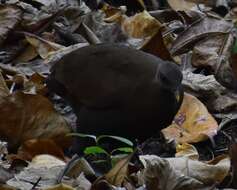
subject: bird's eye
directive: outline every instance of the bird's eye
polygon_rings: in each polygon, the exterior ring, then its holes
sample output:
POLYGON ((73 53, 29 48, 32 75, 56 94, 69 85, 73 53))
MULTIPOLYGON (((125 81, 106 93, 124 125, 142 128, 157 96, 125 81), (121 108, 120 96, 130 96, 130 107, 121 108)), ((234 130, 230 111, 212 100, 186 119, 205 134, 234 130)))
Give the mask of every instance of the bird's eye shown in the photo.
POLYGON ((165 76, 161 74, 160 77, 161 82, 165 83, 169 83, 169 81, 166 76, 165 76))

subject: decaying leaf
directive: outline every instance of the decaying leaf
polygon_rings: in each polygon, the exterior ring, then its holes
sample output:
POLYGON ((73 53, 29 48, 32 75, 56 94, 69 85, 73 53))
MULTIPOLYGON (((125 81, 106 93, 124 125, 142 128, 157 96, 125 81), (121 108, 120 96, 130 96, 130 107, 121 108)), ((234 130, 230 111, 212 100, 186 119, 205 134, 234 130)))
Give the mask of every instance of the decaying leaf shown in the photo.
POLYGON ((163 159, 159 157, 150 155, 140 156, 140 160, 141 160, 145 167, 144 175, 146 183, 150 189, 182 189, 201 189, 208 186, 216 183, 220 183, 228 175, 230 168, 230 160, 228 157, 224 157, 214 164, 209 164, 195 160, 190 159, 186 157, 173 158, 169 158, 163 159), (157 186, 156 188, 153 186, 157 186))
POLYGON ((76 190, 76 189, 68 185, 64 184, 58 184, 60 185, 56 185, 48 188, 44 188, 43 190, 76 190))
POLYGON ((168 2, 171 8, 177 11, 181 11, 190 10, 194 7, 196 6, 196 4, 185 0, 168 0, 168 2))
POLYGON ((62 172, 66 174, 65 175, 72 178, 76 178, 80 176, 82 173, 86 175, 93 176, 95 175, 95 171, 93 169, 90 165, 85 158, 83 158, 77 157, 75 160, 74 157, 66 164, 70 166, 68 166, 64 168, 68 170, 62 172))
POLYGON ((231 22, 227 22, 226 20, 215 17, 211 15, 203 15, 202 18, 195 22, 182 33, 182 35, 179 35, 174 42, 172 47, 170 51, 172 55, 176 55, 184 53, 188 51, 193 50, 192 49, 196 43, 203 39, 222 34, 225 34, 230 33, 233 28, 233 24, 231 22))
POLYGON ((44 189, 42 188, 47 188, 55 185, 55 182, 58 175, 65 165, 65 162, 62 161, 52 156, 48 155, 39 155, 35 157, 34 157, 31 162, 24 170, 17 174, 16 174, 15 178, 10 179, 5 183, 13 187, 17 187, 19 189, 32 189, 32 188, 37 181, 39 181, 37 188, 44 189))
POLYGON ((6 84, 1 72, 0 73, 0 98, 8 96, 10 93, 10 92, 6 84))
POLYGON ((22 16, 22 11, 18 6, 12 5, 1 5, 0 3, 0 46, 8 36, 9 32, 11 32, 21 20, 22 16))
POLYGON ((36 50, 33 46, 29 45, 25 48, 25 49, 16 59, 16 61, 21 62, 27 62, 32 60, 38 56, 38 54, 36 50))
POLYGON ((24 83, 24 87, 23 91, 26 93, 31 94, 38 94, 45 95, 47 93, 47 89, 45 85, 44 86, 44 82, 46 79, 47 78, 42 75, 38 73, 33 73, 35 74, 31 75, 29 80, 28 80, 24 83))
POLYGON ((132 37, 137 38, 143 38, 148 37, 153 35, 159 30, 162 25, 160 22, 150 15, 147 11, 143 11, 142 13, 138 13, 132 17, 127 17, 126 19, 122 20, 122 28, 125 33, 132 37))
MULTIPOLYGON (((13 171, 12 173, 9 169, 7 169, 2 166, 0 166, 0 184, 4 183, 8 180, 14 177, 13 171)), ((0 188, 1 190, 1 186, 0 188)))
POLYGON ((58 50, 50 53, 48 57, 44 60, 44 63, 47 64, 52 65, 58 61, 64 56, 69 53, 75 50, 83 47, 89 45, 88 43, 81 43, 73 45, 72 45, 58 50))
POLYGON ((64 46, 57 44, 53 42, 48 41, 35 35, 28 33, 24 33, 25 35, 26 40, 35 48, 38 54, 39 55, 44 59, 46 59, 49 55, 50 53, 58 50, 63 48, 64 46))
POLYGON ((158 30, 157 33, 156 33, 146 42, 145 43, 140 49, 146 52, 157 56, 164 60, 174 61, 173 60, 173 59, 164 42, 164 41, 161 30, 158 30))
POLYGON ((234 37, 232 33, 223 33, 217 35, 206 38, 197 43, 194 47, 192 57, 192 65, 196 67, 200 67, 207 68, 213 72, 210 73, 213 73, 218 82, 219 82, 224 86, 228 88, 236 89, 237 85, 237 76, 234 75, 234 71, 231 66, 229 61, 232 47, 234 42, 234 37))
POLYGON ((204 105, 195 97, 186 93, 185 93, 183 102, 180 109, 176 115, 172 124, 168 127, 162 130, 166 138, 171 139, 175 138, 174 139, 179 143, 188 143, 199 142, 205 140, 209 137, 216 135, 218 129, 218 125, 214 118, 212 117, 204 105))
POLYGON ((53 140, 49 139, 32 139, 24 142, 20 148, 18 150, 17 157, 22 159, 25 160, 30 160, 34 157, 41 154, 48 154, 56 157, 62 160, 65 160, 65 157, 63 151, 53 140))
POLYGON ((38 95, 25 94, 21 92, 17 92, 13 94, 0 99, 0 131, 1 139, 5 139, 9 143, 9 147, 15 148, 25 141, 30 139, 41 138, 50 138, 55 140, 61 146, 65 147, 69 140, 65 135, 70 132, 70 128, 62 116, 61 116, 54 110, 53 106, 49 100, 42 96, 38 95))
POLYGON ((185 157, 183 156, 190 158, 188 159, 198 160, 199 156, 197 149, 192 145, 187 143, 182 143, 184 144, 178 144, 176 147, 176 155, 174 156, 179 157, 185 157))
POLYGON ((106 180, 111 184, 117 186, 121 186, 121 185, 128 173, 127 174, 128 170, 128 165, 130 161, 132 156, 134 155, 132 154, 129 155, 119 161, 105 176, 106 180))
POLYGON ((32 168, 38 168, 45 167, 49 169, 49 168, 59 166, 65 166, 65 162, 51 155, 43 154, 42 155, 38 155, 33 158, 29 166, 27 167, 32 168))
POLYGON ((146 186, 148 190, 171 190, 192 189, 196 189, 200 190, 204 188, 204 184, 201 182, 191 177, 186 176, 181 174, 181 172, 175 170, 168 160, 155 156, 140 156, 140 159, 145 167, 144 174, 144 178, 146 186))
POLYGON ((236 109, 237 111, 237 95, 226 88, 216 81, 215 76, 211 75, 206 76, 201 74, 195 74, 190 71, 187 70, 183 72, 184 79, 183 81, 183 85, 185 89, 185 91, 190 93, 194 95, 198 98, 202 100, 202 101, 207 107, 210 112, 219 113, 230 112, 228 111, 235 112, 236 109))

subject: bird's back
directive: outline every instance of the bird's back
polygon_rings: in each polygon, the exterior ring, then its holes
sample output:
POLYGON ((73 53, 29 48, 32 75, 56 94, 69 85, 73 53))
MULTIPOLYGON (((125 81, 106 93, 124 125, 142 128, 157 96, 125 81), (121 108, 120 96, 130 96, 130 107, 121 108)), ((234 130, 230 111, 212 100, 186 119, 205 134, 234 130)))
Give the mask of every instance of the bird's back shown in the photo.
POLYGON ((56 64, 52 70, 56 79, 67 88, 70 94, 77 94, 76 98, 82 102, 82 104, 89 106, 104 107, 114 104, 118 104, 125 99, 124 95, 128 94, 143 83, 145 84, 150 82, 154 77, 157 65, 163 61, 152 55, 121 45, 102 44, 100 45, 93 45, 81 48, 63 57, 60 62, 56 64))

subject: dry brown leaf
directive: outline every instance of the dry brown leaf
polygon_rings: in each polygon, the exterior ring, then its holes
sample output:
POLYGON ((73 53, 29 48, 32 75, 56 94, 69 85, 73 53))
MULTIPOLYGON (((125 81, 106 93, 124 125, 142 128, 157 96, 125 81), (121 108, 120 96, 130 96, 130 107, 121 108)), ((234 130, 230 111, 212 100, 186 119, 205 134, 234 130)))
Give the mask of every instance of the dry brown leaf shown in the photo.
POLYGON ((209 164, 195 160, 190 159, 186 157, 170 158, 163 159, 159 157, 151 155, 147 155, 143 156, 140 156, 140 160, 141 160, 145 167, 145 179, 147 179, 147 182, 152 183, 155 179, 159 184, 162 190, 167 189, 169 190, 174 189, 195 189, 196 185, 200 188, 200 184, 213 184, 222 182, 229 173, 230 167, 230 159, 227 157, 223 157, 214 164, 209 164))
POLYGON ((176 11, 182 11, 191 10, 192 8, 196 6, 196 4, 195 3, 189 2, 185 0, 169 0, 167 1, 171 8, 175 10, 176 11))
POLYGON ((167 139, 172 139, 174 138, 177 142, 178 143, 190 143, 199 142, 205 140, 209 137, 216 135, 218 129, 218 125, 214 118, 211 115, 203 104, 195 97, 189 94, 185 93, 183 102, 180 109, 176 115, 172 124, 168 127, 162 130, 162 131, 167 139))
POLYGON ((124 179, 127 176, 128 172, 128 165, 130 161, 133 154, 131 154, 122 159, 118 162, 117 163, 105 176, 106 180, 111 184, 117 186, 121 186, 124 179))
POLYGON ((8 88, 2 75, 2 72, 0 72, 0 98, 8 96, 10 93, 9 89, 8 88))
POLYGON ((16 61, 21 62, 27 62, 32 60, 38 56, 38 54, 36 50, 33 46, 29 45, 25 48, 25 49, 16 59, 16 61))
POLYGON ((76 190, 76 189, 68 185, 64 184, 60 184, 47 188, 41 189, 44 190, 76 190))
POLYGON ((102 178, 97 178, 97 179, 92 185, 90 190, 106 190, 104 189, 108 190, 112 190, 114 189, 112 185, 108 182, 102 178))
POLYGON ((24 83, 24 90, 22 90, 26 93, 35 94, 39 94, 44 95, 48 92, 47 88, 44 84, 44 83, 46 79, 47 78, 38 73, 34 73, 34 74, 30 76, 29 80, 24 83))
POLYGON ((210 112, 219 113, 227 113, 231 111, 231 112, 237 110, 237 95, 224 87, 220 83, 216 81, 215 76, 211 75, 206 76, 201 74, 195 74, 188 70, 184 71, 183 72, 183 85, 186 91, 187 92, 191 92, 189 93, 193 94, 200 99, 204 101, 203 102, 207 107, 210 112))
POLYGON ((12 187, 8 185, 0 184, 0 189, 3 190, 17 190, 17 188, 12 187))
POLYGON ((180 171, 174 169, 173 165, 166 159, 163 159, 157 156, 147 155, 145 156, 140 156, 140 159, 143 164, 145 168, 144 173, 144 178, 147 190, 183 190, 185 189, 200 190, 204 187, 203 183, 191 177, 183 175, 180 171))
POLYGON ((237 85, 237 76, 234 76, 234 72, 235 72, 231 67, 229 60, 232 46, 234 42, 234 35, 231 33, 224 33, 217 35, 208 37, 208 39, 201 40, 201 41, 194 46, 192 57, 192 65, 196 67, 204 67, 210 69, 210 67, 212 71, 215 75, 216 80, 222 84, 224 86, 228 88, 236 89, 237 85))
POLYGON ((15 148, 17 147, 27 140, 31 139, 40 138, 49 138, 55 140, 60 146, 64 148, 70 144, 69 138, 64 135, 70 132, 70 129, 64 118, 55 111, 53 106, 51 102, 46 98, 40 95, 25 94, 21 92, 17 92, 13 94, 0 99, 0 137, 8 142, 10 148, 15 148))
POLYGON ((22 11, 18 6, 12 5, 5 5, 0 4, 0 45, 2 45, 2 44, 6 38, 7 38, 10 31, 15 28, 17 24, 21 21, 22 15, 22 11))
POLYGON ((34 157, 41 154, 47 154, 52 155, 62 160, 65 160, 65 157, 63 151, 53 140, 49 139, 31 139, 33 140, 28 140, 22 144, 22 145, 18 150, 17 157, 23 160, 30 160, 34 157))
POLYGON ((41 58, 46 59, 49 55, 51 53, 58 50, 63 48, 64 46, 57 44, 53 42, 48 41, 33 34, 28 33, 24 33, 25 35, 26 40, 35 48, 38 53, 39 56, 41 56, 41 58))
POLYGON ((159 57, 160 58, 164 60, 174 61, 168 50, 163 40, 163 37, 160 29, 159 29, 156 34, 151 37, 141 48, 142 51, 152 54, 159 57))
POLYGON ((143 11, 143 12, 137 14, 131 17, 124 17, 124 19, 122 19, 121 23, 123 31, 131 37, 136 38, 142 38, 149 37, 155 34, 160 28, 162 24, 156 19, 150 15, 147 11, 143 11))
POLYGON ((75 178, 79 177, 82 173, 88 176, 92 176, 95 175, 95 172, 91 166, 84 157, 76 159, 73 163, 72 163, 68 162, 68 164, 70 163, 70 169, 64 174, 67 176, 71 178, 75 178))
POLYGON ((100 9, 105 13, 106 17, 104 19, 105 22, 109 22, 111 21, 113 22, 117 20, 115 19, 110 18, 113 17, 116 15, 120 15, 120 16, 122 15, 122 11, 121 8, 114 7, 109 5, 109 4, 104 3, 102 8, 100 9))
POLYGON ((208 16, 201 16, 203 17, 195 22, 182 33, 182 35, 179 35, 174 42, 172 47, 170 51, 173 56, 176 55, 184 53, 190 51, 197 43, 198 42, 206 38, 210 38, 212 36, 229 33, 232 29, 233 28, 233 24, 223 19, 217 18, 211 15, 206 15, 208 16))

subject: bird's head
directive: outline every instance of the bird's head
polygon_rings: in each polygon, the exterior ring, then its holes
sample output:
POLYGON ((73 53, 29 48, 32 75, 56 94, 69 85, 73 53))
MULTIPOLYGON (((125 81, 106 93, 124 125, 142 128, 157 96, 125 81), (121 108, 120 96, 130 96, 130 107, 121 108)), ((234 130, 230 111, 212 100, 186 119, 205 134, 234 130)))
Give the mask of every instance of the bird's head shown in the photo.
POLYGON ((161 87, 172 92, 175 92, 180 88, 183 77, 182 73, 180 70, 179 66, 172 62, 166 61, 165 61, 158 65, 156 76, 156 79, 159 83, 161 87))

